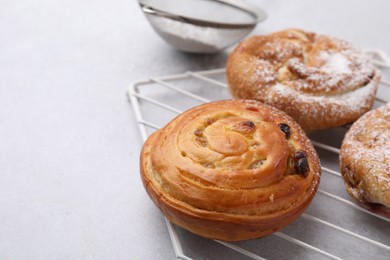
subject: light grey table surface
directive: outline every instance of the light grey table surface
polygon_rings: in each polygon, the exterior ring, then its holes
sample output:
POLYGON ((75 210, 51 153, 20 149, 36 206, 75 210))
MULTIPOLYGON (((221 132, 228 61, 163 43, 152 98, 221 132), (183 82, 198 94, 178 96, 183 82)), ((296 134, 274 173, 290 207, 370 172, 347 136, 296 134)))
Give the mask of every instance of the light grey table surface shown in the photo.
MULTIPOLYGON (((124 92, 130 82, 148 77, 224 67, 228 52, 208 56, 185 54, 172 49, 156 35, 133 0, 103 0, 11 1, 1 0, 0 5, 0 259, 174 259, 174 253, 163 217, 148 198, 140 182, 138 159, 142 143, 131 107, 124 92)), ((379 48, 390 54, 390 2, 386 0, 354 1, 264 1, 255 2, 269 13, 269 18, 253 31, 259 34, 290 27, 296 27, 342 37, 363 48, 379 48)), ((195 240, 198 245, 207 248, 204 240, 195 240)))

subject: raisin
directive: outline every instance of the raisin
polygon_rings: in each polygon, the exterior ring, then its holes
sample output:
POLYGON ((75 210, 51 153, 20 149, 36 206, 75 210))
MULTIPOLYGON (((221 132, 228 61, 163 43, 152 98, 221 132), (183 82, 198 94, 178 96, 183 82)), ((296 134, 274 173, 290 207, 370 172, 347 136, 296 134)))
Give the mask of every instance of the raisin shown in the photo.
POLYGON ((256 127, 255 123, 254 123, 251 121, 242 121, 232 126, 232 130, 235 131, 242 133, 250 133, 254 131, 256 127))
POLYGON ((212 118, 207 118, 206 121, 206 125, 210 125, 214 123, 216 120, 212 118))
POLYGON ((257 160, 253 162, 248 168, 249 169, 255 169, 259 168, 264 164, 265 160, 257 160))
POLYGON ((204 137, 196 137, 195 139, 198 144, 204 147, 206 147, 208 143, 206 138, 204 137))
POLYGON ((303 175, 301 176, 307 177, 310 169, 307 158, 306 153, 303 151, 297 151, 294 155, 294 168, 296 172, 296 174, 303 175))
POLYGON ((246 110, 257 112, 258 112, 258 109, 255 107, 246 107, 246 110))
POLYGON ((254 128, 255 126, 255 124, 251 121, 245 121, 241 123, 243 126, 250 128, 254 128))
POLYGON ((210 168, 214 169, 215 167, 216 166, 212 163, 207 163, 203 164, 204 167, 209 168, 210 168))
POLYGON ((286 139, 290 139, 289 138, 291 134, 290 127, 289 125, 284 123, 281 123, 278 125, 281 131, 285 134, 286 138, 286 139))
POLYGON ((195 135, 199 137, 201 137, 203 135, 203 131, 201 130, 197 130, 194 132, 194 136, 195 135))

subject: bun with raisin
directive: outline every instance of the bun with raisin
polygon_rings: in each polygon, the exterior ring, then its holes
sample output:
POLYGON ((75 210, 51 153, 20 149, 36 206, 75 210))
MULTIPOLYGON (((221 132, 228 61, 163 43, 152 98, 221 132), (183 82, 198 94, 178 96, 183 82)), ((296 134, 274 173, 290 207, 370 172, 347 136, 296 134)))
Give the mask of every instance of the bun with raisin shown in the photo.
POLYGON ((205 237, 229 241, 259 238, 273 233, 290 223, 300 216, 309 204, 317 190, 320 179, 320 167, 318 157, 312 145, 299 125, 282 111, 259 102, 246 100, 228 100, 209 103, 191 109, 178 116, 167 125, 150 136, 144 145, 141 155, 141 176, 146 190, 150 197, 170 221, 192 232, 205 237))
POLYGON ((384 215, 390 218, 390 102, 385 105, 367 113, 355 122, 347 133, 343 141, 340 152, 341 172, 344 179, 347 192, 354 198, 364 207, 373 211, 384 215))

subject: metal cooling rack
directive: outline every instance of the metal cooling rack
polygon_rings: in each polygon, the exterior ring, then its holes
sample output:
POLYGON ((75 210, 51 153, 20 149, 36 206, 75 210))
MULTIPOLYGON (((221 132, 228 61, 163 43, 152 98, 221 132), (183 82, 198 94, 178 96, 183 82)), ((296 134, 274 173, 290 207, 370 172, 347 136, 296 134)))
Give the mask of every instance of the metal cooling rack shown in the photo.
MULTIPOLYGON (((322 178, 319 190, 311 205, 299 219, 284 229, 268 237, 255 240, 233 243, 214 240, 209 240, 204 243, 204 239, 185 231, 166 220, 168 230, 177 259, 187 260, 208 258, 203 254, 199 254, 199 250, 206 250, 212 253, 221 251, 220 244, 233 250, 222 258, 235 259, 240 258, 257 259, 355 259, 390 259, 390 219, 375 214, 362 208, 355 204, 345 191, 343 182, 338 169, 338 159, 340 143, 349 126, 346 126, 319 132, 309 136, 316 148, 322 163, 322 178), (193 248, 200 244, 201 248, 193 248)), ((200 71, 160 77, 153 77, 135 82, 128 87, 128 95, 134 111, 141 135, 144 142, 149 134, 167 123, 176 115, 196 105, 214 100, 230 98, 225 81, 225 69, 215 69, 217 70, 200 71)), ((379 68, 390 68, 390 60, 381 50, 366 50, 379 68)), ((382 80, 380 85, 377 99, 374 106, 378 106, 390 101, 390 82, 382 80)), ((211 260, 219 257, 215 255, 208 256, 211 260)))

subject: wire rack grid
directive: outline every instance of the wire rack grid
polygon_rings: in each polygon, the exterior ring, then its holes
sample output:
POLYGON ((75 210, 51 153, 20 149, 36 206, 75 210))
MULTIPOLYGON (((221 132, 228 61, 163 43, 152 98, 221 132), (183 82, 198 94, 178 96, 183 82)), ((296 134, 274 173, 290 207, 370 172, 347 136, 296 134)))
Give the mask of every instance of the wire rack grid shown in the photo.
MULTIPOLYGON (((200 248, 212 253, 224 251, 223 249, 216 250, 218 245, 222 245, 233 250, 229 255, 233 259, 241 258, 256 259, 283 259, 286 252, 291 252, 289 259, 390 259, 390 219, 375 214, 362 208, 354 203, 345 192, 341 176, 338 170, 338 161, 339 149, 342 139, 349 126, 345 126, 334 129, 320 132, 309 135, 321 158, 323 176, 318 193, 309 209, 295 222, 281 231, 275 233, 269 237, 245 242, 231 243, 214 240, 207 240, 217 242, 212 244, 207 242, 200 248), (270 243, 274 249, 269 248, 270 243)), ((133 108, 142 138, 146 140, 148 135, 168 122, 179 113, 196 105, 214 100, 230 98, 225 81, 225 69, 207 70, 160 77, 153 77, 132 83, 128 89, 128 96, 133 108)), ((199 253, 198 249, 191 250, 191 246, 196 247, 207 239, 200 238, 176 226, 165 219, 169 233, 177 259, 194 259, 207 258, 207 255, 199 253), (182 249, 187 242, 187 249, 182 249)), ((380 50, 365 50, 379 68, 390 68, 390 59, 380 50)), ((374 107, 379 106, 388 101, 390 83, 382 79, 374 107)), ((215 255, 210 259, 216 259, 215 255)), ((225 254, 224 259, 229 258, 225 254)))

